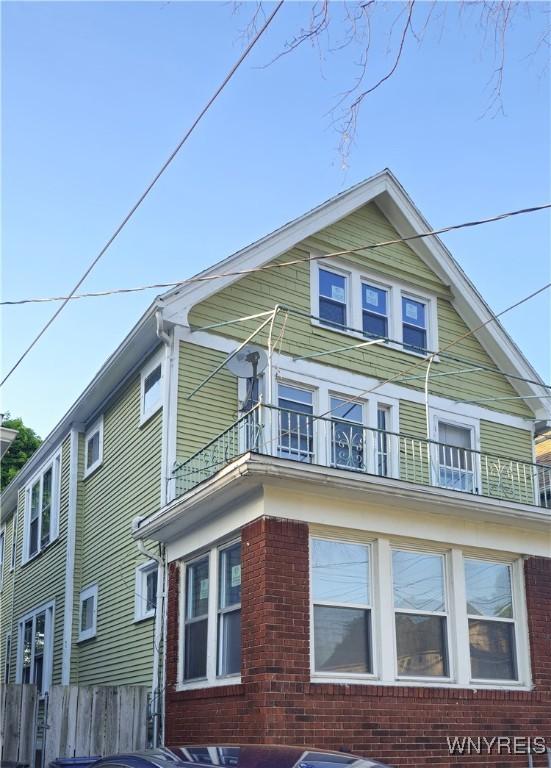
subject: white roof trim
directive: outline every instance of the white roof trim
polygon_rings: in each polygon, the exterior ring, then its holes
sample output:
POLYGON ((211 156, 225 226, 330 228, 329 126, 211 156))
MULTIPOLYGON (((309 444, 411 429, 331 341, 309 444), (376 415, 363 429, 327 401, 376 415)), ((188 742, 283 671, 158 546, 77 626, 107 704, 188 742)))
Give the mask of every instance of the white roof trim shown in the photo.
MULTIPOLYGON (((385 169, 280 228, 267 236, 214 265, 200 274, 205 277, 219 272, 249 269, 264 265, 305 239, 352 213, 370 202, 375 202, 397 231, 401 237, 433 230, 390 170, 385 169)), ((441 240, 436 236, 408 243, 415 252, 452 292, 452 303, 469 328, 475 328, 493 316, 492 311, 441 240)), ((525 378, 544 382, 503 327, 499 321, 495 321, 476 332, 475 336, 498 367, 525 378)), ((170 290, 161 297, 164 319, 168 322, 189 326, 188 314, 192 307, 240 279, 238 275, 217 280, 194 283, 170 290)), ((508 379, 519 395, 538 397, 526 402, 537 419, 545 420, 551 418, 551 402, 538 396, 544 394, 539 386, 514 379, 508 379)))

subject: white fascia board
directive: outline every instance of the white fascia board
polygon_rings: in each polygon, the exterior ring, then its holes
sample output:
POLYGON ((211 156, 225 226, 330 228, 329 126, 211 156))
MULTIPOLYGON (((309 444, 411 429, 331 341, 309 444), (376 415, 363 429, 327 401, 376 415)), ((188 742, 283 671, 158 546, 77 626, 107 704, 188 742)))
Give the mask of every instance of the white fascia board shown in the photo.
MULTIPOLYGON (((199 275, 204 277, 228 270, 237 271, 262 266, 293 247, 298 243, 348 215, 370 202, 375 202, 402 238, 433 230, 391 171, 386 169, 335 197, 282 227, 271 234, 214 265, 199 275)), ((469 328, 474 328, 494 316, 490 308, 441 240, 436 236, 411 241, 408 245, 415 252, 452 292, 452 303, 469 328)), ((476 332, 475 336, 497 366, 516 375, 539 381, 540 377, 499 322, 494 321, 476 332)), ((240 274, 229 277, 195 283, 168 292, 161 297, 165 321, 189 326, 188 315, 193 306, 240 279, 240 274)), ((551 403, 543 398, 528 401, 528 405, 539 420, 551 418, 551 403)), ((541 387, 514 379, 508 379, 519 395, 542 395, 541 387)))
POLYGON ((48 435, 37 450, 3 492, 1 496, 2 522, 10 518, 17 505, 17 495, 19 490, 36 470, 59 446, 69 433, 72 426, 87 422, 96 415, 104 402, 121 386, 159 342, 156 332, 155 312, 159 308, 156 299, 114 352, 110 355, 80 396, 48 435))

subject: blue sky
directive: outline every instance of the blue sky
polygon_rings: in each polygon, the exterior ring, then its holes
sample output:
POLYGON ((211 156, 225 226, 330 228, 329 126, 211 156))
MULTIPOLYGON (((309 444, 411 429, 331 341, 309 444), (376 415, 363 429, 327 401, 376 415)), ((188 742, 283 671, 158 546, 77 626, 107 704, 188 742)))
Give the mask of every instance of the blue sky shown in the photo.
MULTIPOLYGON (((308 45, 264 68, 298 27, 306 23, 310 4, 288 2, 151 196, 83 286, 87 291, 182 279, 229 254, 354 183, 387 166, 391 168, 430 222, 438 227, 551 200, 549 78, 545 48, 532 55, 542 32, 542 4, 524 4, 509 31, 503 97, 505 115, 483 116, 490 102, 494 51, 471 16, 458 17, 458 4, 445 5, 445 27, 431 26, 422 44, 409 40, 398 72, 365 102, 346 171, 337 152, 338 138, 327 112, 355 75, 353 48, 325 57, 308 45)), ((229 3, 138 2, 6 2, 2 4, 3 134, 3 297, 61 294, 72 286, 179 139, 242 49, 242 29, 253 6, 245 4, 237 15, 229 3)), ((52 428, 153 299, 155 291, 141 294, 72 302, 2 390, 2 409, 20 416, 43 436, 52 428)), ((544 212, 445 236, 444 240, 495 312, 550 280, 550 217, 544 212)), ((506 316, 503 323, 543 377, 550 380, 548 293, 506 316)), ((7 308, 3 317, 3 368, 7 370, 52 312, 55 304, 7 308)), ((389 65, 386 30, 397 5, 378 5, 368 83, 376 81, 389 65)))

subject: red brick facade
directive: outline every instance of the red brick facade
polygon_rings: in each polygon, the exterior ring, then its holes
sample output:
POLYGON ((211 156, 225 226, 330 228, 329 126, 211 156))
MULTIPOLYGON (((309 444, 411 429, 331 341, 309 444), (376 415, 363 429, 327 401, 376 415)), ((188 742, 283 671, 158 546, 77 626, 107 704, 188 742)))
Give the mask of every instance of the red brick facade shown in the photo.
MULTIPOLYGON (((534 691, 527 692, 363 685, 310 683, 309 644, 308 527, 301 523, 263 518, 251 523, 242 531, 242 684, 182 692, 175 691, 178 639, 178 565, 174 562, 170 567, 167 642, 166 743, 234 743, 250 741, 314 746, 329 749, 348 749, 374 757, 395 766, 419 765, 448 766, 528 766, 528 758, 496 754, 449 758, 446 736, 481 736, 544 736, 551 747, 551 559, 530 558, 525 567, 534 691)), ((548 766, 545 756, 534 756, 534 766, 548 766)))

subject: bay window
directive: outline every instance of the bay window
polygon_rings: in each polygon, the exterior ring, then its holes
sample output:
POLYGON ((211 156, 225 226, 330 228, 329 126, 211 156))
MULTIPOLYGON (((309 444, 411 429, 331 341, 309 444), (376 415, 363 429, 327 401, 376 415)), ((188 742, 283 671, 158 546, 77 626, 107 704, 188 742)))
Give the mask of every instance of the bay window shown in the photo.
POLYGON ((185 564, 182 634, 181 638, 182 648, 179 679, 182 685, 212 684, 225 679, 239 676, 241 664, 241 547, 239 541, 228 545, 213 548, 208 552, 185 564))
POLYGON ((61 453, 59 453, 44 467, 26 487, 25 496, 25 523, 24 530, 23 563, 39 553, 57 536, 59 507, 60 487, 61 453))

